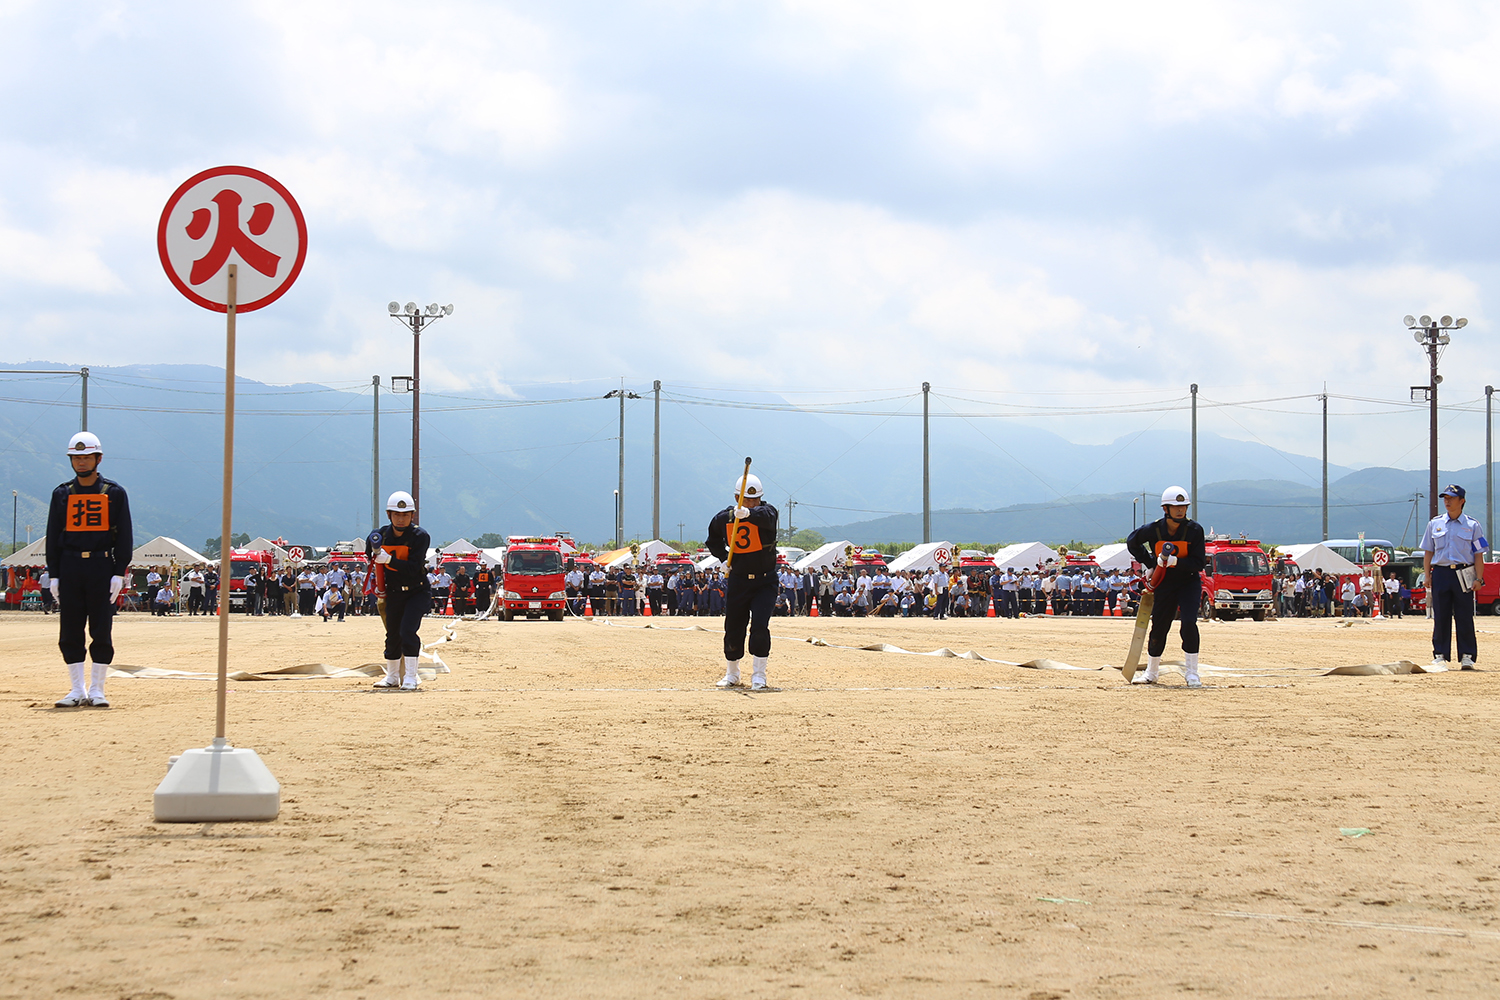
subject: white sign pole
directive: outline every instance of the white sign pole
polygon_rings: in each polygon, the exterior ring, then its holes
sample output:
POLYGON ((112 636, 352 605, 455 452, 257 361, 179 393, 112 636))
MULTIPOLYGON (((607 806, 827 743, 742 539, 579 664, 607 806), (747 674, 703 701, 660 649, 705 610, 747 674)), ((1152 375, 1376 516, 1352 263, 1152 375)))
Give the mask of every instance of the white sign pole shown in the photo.
MULTIPOLYGON (((222 501, 220 575, 223 594, 228 594, 232 571, 232 548, 231 527, 233 463, 235 369, 235 330, 237 310, 237 265, 229 264, 228 269, 228 290, 226 316, 226 376, 224 430, 223 488, 222 501)), ((215 747, 222 747, 226 741, 227 693, 227 673, 230 601, 221 600, 219 609, 218 658, 215 747)))
POLYGON ((280 297, 298 276, 306 253, 306 228, 300 209, 285 188, 267 175, 249 168, 220 167, 197 174, 178 188, 165 207, 158 228, 158 250, 169 279, 191 301, 202 307, 226 312, 226 372, 216 724, 214 743, 207 748, 191 749, 176 757, 154 795, 154 811, 157 822, 271 821, 279 815, 280 785, 253 749, 232 747, 227 740, 227 672, 232 570, 232 502, 236 329, 237 312, 258 309, 280 297), (240 263, 250 264, 248 301, 240 305, 240 263), (220 273, 228 280, 221 300, 218 283, 220 273), (247 200, 252 210, 247 220, 240 209, 247 200))

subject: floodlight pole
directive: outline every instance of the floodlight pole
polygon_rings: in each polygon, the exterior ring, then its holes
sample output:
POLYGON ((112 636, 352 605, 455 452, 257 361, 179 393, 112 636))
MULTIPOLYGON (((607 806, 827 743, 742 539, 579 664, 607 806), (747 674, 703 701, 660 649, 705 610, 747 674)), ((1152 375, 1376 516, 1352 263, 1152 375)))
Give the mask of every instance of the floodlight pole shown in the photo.
POLYGON ((428 305, 424 310, 409 301, 404 308, 394 301, 387 307, 391 317, 410 329, 413 335, 413 375, 411 381, 411 390, 413 395, 412 414, 412 438, 411 493, 417 518, 421 518, 420 491, 420 338, 423 329, 440 319, 452 313, 453 305, 439 306, 435 303, 428 305))
POLYGON ((1425 314, 1418 319, 1409 315, 1402 319, 1406 327, 1412 331, 1414 339, 1429 356, 1429 384, 1425 387, 1413 387, 1413 399, 1419 390, 1425 389, 1429 410, 1429 518, 1436 517, 1439 509, 1438 458, 1438 388, 1442 380, 1438 372, 1438 362, 1441 351, 1451 340, 1451 331, 1464 328, 1469 320, 1461 317, 1456 320, 1450 316, 1443 316, 1438 321, 1425 314))
POLYGON ((603 398, 619 398, 618 477, 616 516, 616 548, 623 548, 623 507, 624 485, 624 432, 625 400, 630 399, 641 399, 640 395, 624 390, 622 377, 622 387, 605 394, 603 398))

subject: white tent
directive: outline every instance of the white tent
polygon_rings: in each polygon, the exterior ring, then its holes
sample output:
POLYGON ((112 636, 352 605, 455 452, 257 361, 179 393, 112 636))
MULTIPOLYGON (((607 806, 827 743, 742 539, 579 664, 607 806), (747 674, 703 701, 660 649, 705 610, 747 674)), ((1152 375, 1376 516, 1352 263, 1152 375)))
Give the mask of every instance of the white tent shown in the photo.
POLYGON ((283 566, 289 559, 289 549, 263 537, 258 537, 240 549, 270 552, 277 566, 283 566))
POLYGON ((1110 569, 1125 570, 1129 569, 1133 561, 1133 557, 1129 552, 1125 543, 1112 543, 1102 546, 1090 553, 1102 569, 1110 569))
POLYGON ((480 549, 464 538, 460 538, 441 549, 440 553, 445 556, 469 554, 479 553, 480 549))
POLYGON ((1049 559, 1056 560, 1058 556, 1055 550, 1039 542, 1017 543, 1003 547, 994 554, 993 561, 997 568, 1034 569, 1039 563, 1044 564, 1049 559))
POLYGON ((495 547, 479 550, 479 556, 481 561, 492 568, 499 566, 504 560, 505 547, 495 547))
POLYGON ((1321 569, 1325 574, 1330 573, 1337 575, 1357 575, 1363 572, 1359 566, 1334 552, 1322 543, 1308 543, 1299 545, 1279 546, 1281 551, 1295 561, 1300 570, 1314 570, 1321 569))
POLYGON ((40 567, 45 566, 45 556, 46 540, 44 536, 23 547, 11 555, 0 560, 0 564, 11 566, 40 567))
POLYGON ((175 539, 165 536, 159 536, 136 548, 132 555, 132 563, 136 566, 163 565, 176 562, 179 566, 197 563, 210 563, 216 561, 191 549, 175 539))
POLYGON ((710 554, 695 562, 694 567, 696 571, 702 572, 719 567, 723 565, 722 561, 710 554))
MULTIPOLYGON (((652 540, 639 545, 639 554, 635 557, 636 565, 641 566, 654 564, 656 557, 662 554, 676 552, 675 548, 660 540, 652 540)), ((631 564, 632 556, 628 548, 621 550, 617 550, 617 554, 606 564, 606 568, 611 569, 621 568, 631 564)))
POLYGON ((891 572, 920 571, 929 571, 940 567, 946 569, 953 564, 952 554, 956 548, 950 541, 922 543, 891 560, 888 564, 891 572), (936 555, 940 550, 946 554, 945 560, 940 562, 936 555))
POLYGON ((844 559, 844 549, 852 544, 847 540, 840 540, 835 542, 829 542, 803 557, 794 563, 794 568, 799 572, 810 569, 818 571, 831 568, 835 565, 836 561, 844 559))

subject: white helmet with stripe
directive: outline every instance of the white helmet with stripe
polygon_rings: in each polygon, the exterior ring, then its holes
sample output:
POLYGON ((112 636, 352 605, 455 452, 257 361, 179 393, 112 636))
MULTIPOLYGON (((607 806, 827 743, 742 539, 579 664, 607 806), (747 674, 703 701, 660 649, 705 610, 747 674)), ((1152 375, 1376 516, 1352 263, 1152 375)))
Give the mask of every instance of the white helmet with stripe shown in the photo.
POLYGON ((413 497, 405 491, 397 491, 390 494, 386 506, 387 512, 402 512, 409 513, 414 512, 415 505, 413 497))
POLYGON ((1174 485, 1164 490, 1161 499, 1161 506, 1179 506, 1191 504, 1188 494, 1182 487, 1174 485))
POLYGON ((86 431, 81 431, 71 437, 66 451, 70 456, 77 455, 102 455, 102 449, 98 436, 86 431))

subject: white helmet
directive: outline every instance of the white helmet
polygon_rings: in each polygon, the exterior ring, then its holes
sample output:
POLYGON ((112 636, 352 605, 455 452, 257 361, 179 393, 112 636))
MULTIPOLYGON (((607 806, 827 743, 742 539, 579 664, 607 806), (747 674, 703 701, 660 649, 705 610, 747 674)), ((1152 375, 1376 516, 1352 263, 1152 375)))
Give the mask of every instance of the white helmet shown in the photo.
POLYGON ((76 455, 102 455, 102 449, 98 436, 86 431, 81 431, 71 436, 67 449, 67 454, 71 456, 76 455))
POLYGON ((762 488, 760 480, 756 476, 747 474, 741 478, 737 478, 733 487, 733 494, 739 498, 742 482, 744 487, 744 498, 762 498, 762 488))
POLYGON ((1166 489, 1162 494, 1161 501, 1161 506, 1175 505, 1187 505, 1191 502, 1186 490, 1179 486, 1174 485, 1166 489))
POLYGON ((405 491, 396 491, 389 496, 386 506, 386 512, 414 512, 415 505, 413 497, 405 491))

